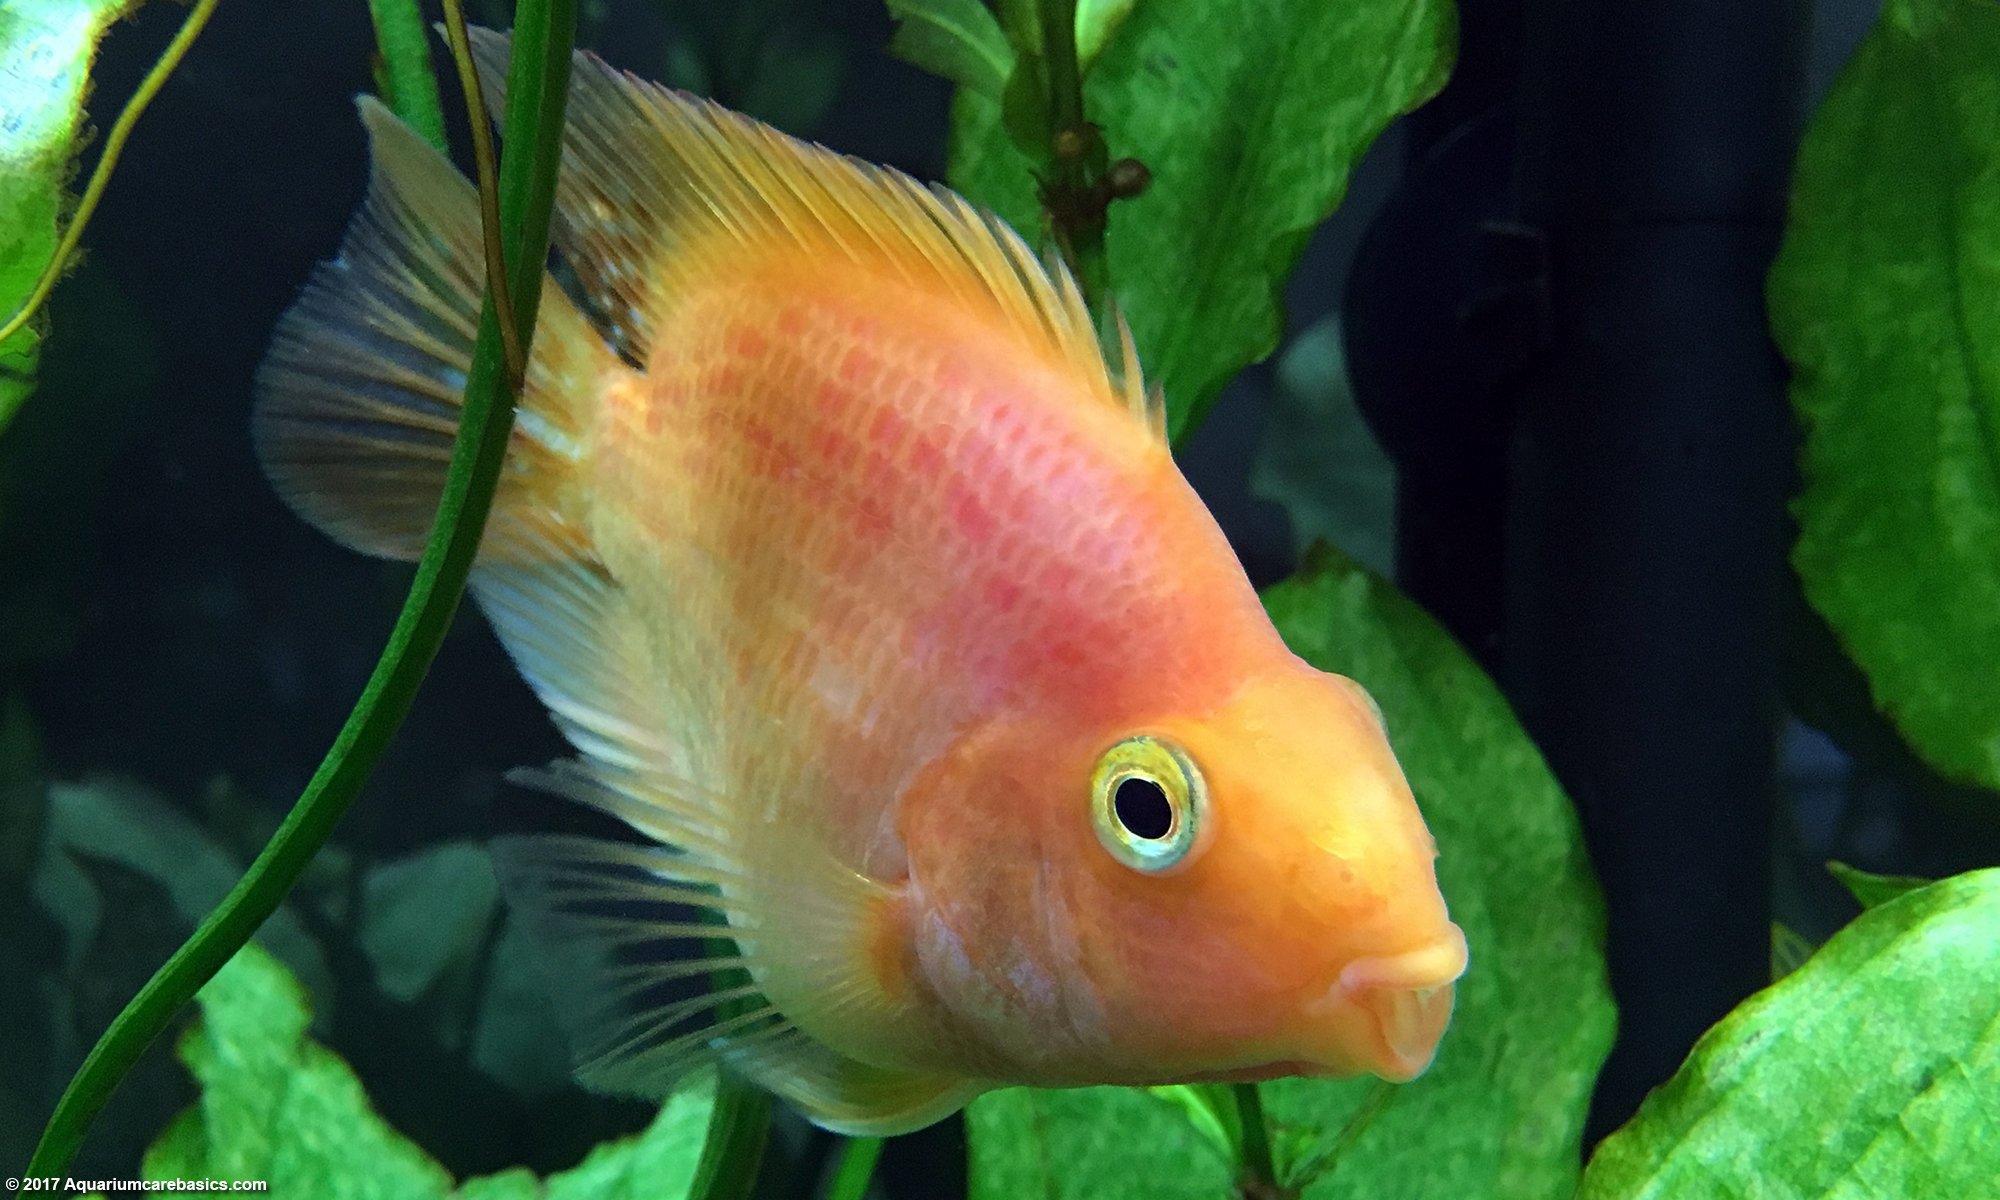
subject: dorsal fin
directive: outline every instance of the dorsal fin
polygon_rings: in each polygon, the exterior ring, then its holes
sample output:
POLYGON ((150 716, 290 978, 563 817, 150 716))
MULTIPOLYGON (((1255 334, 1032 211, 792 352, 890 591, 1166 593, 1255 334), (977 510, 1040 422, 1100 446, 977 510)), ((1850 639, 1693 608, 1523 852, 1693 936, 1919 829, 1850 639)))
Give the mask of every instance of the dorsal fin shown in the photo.
MULTIPOLYGON (((870 165, 792 138, 742 115, 615 70, 591 54, 578 53, 571 82, 555 238, 612 341, 634 362, 647 363, 659 310, 677 281, 745 269, 759 254, 885 276, 986 314, 1099 394, 1152 428, 1159 424, 1121 319, 1122 362, 1107 364, 1086 304, 1061 263, 1044 264, 1008 225, 943 187, 928 187, 893 169, 870 165)), ((509 38, 477 28, 471 34, 485 96, 497 119, 504 104, 509 38)))

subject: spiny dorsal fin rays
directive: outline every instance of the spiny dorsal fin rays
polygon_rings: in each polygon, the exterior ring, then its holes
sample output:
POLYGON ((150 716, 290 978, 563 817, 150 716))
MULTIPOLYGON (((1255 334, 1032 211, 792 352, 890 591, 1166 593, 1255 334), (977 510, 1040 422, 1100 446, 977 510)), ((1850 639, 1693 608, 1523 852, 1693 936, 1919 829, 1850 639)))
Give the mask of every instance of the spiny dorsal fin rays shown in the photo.
MULTIPOLYGON (((1114 377, 1078 288, 1059 264, 1044 265, 1006 224, 944 188, 930 188, 896 171, 864 164, 788 136, 718 106, 616 71, 592 55, 579 53, 573 70, 555 238, 615 346, 633 362, 648 363, 659 315, 682 281, 714 277, 761 261, 807 262, 894 278, 990 315, 1000 326, 1065 367, 1092 392, 1145 418, 1136 355, 1129 355, 1114 377)), ((477 28, 471 34, 485 94, 497 118, 505 101, 508 36, 477 28)))
POLYGON ((1114 308, 1112 312, 1118 334, 1121 364, 1118 380, 1126 407, 1163 445, 1169 440, 1164 393, 1157 384, 1148 386, 1142 375, 1135 341, 1122 312, 1114 308))

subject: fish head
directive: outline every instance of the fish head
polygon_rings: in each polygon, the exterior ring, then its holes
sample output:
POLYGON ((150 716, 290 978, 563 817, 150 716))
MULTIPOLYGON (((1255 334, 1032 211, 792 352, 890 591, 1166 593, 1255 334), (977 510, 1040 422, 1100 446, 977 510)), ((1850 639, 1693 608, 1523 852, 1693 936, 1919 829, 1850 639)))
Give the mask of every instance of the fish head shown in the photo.
POLYGON ((1354 682, 1292 661, 1248 679, 1200 715, 1155 715, 1108 728, 1042 725, 986 737, 960 773, 981 792, 930 810, 982 814, 970 840, 911 828, 912 875, 921 883, 915 957, 929 987, 987 1049, 993 1071, 1019 1082, 1147 1084, 1369 1073, 1402 1082, 1427 1068, 1445 1031, 1468 950, 1435 882, 1435 848, 1370 697, 1354 682))

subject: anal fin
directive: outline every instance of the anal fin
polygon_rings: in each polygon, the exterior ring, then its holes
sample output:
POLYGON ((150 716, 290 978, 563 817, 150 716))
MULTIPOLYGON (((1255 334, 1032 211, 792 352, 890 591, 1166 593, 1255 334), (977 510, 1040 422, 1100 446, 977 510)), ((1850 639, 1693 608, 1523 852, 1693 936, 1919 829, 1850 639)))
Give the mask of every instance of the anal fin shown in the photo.
POLYGON ((565 1002, 559 1005, 583 1082, 597 1090, 658 1098, 692 1072, 716 1064, 735 1069, 792 1104, 818 1126, 850 1135, 885 1136, 921 1128, 951 1113, 989 1086, 979 1081, 872 1066, 840 1054, 808 1035, 771 1003, 755 982, 765 964, 732 939, 739 930, 755 937, 754 915, 734 907, 720 888, 700 881, 703 869, 670 849, 579 837, 506 838, 495 845, 495 859, 506 893, 542 956, 546 972, 565 1002))
POLYGON ((725 1061, 792 1105, 817 1126, 851 1136, 892 1136, 921 1129, 955 1112, 992 1085, 978 1080, 874 1067, 841 1055, 799 1031, 754 1043, 725 1055, 725 1061))

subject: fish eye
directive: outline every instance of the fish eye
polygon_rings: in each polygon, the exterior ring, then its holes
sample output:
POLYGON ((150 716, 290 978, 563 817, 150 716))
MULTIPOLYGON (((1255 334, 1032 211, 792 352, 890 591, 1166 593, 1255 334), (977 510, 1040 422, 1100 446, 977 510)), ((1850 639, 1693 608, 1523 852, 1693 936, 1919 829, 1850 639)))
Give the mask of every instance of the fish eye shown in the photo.
POLYGON ((1206 787, 1198 768, 1183 750, 1165 739, 1149 734, 1122 739, 1102 755, 1092 776, 1092 819, 1099 841, 1121 864, 1146 873, 1162 873, 1184 862, 1196 845, 1207 809, 1206 787))

